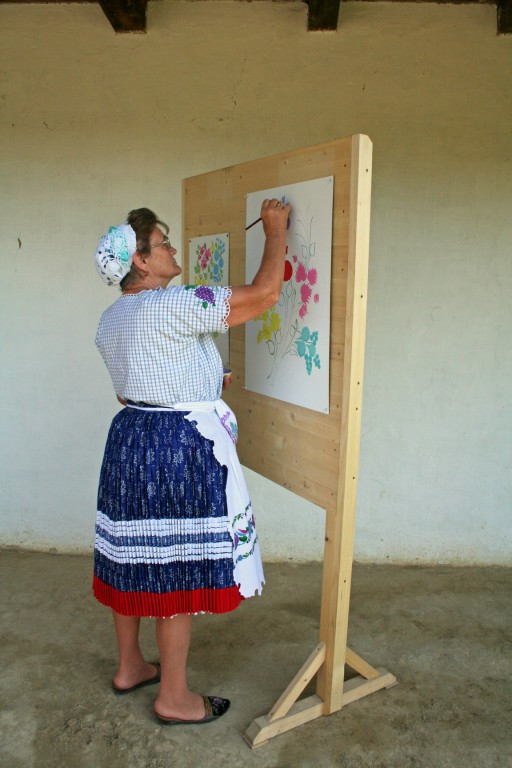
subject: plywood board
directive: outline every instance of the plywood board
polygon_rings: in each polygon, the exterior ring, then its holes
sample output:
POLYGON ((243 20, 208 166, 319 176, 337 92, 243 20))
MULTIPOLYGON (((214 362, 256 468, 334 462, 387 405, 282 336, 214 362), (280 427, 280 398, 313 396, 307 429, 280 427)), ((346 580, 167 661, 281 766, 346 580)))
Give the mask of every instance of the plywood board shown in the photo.
POLYGON ((231 285, 245 284, 245 197, 252 192, 333 176, 334 182, 329 348, 329 413, 322 413, 248 391, 245 386, 245 339, 243 326, 231 330, 230 355, 234 384, 226 398, 238 416, 240 434, 238 451, 243 464, 327 510, 319 645, 268 714, 253 721, 245 735, 252 748, 263 745, 268 739, 317 717, 337 711, 346 704, 396 682, 394 675, 372 666, 347 647, 347 639, 358 473, 365 340, 370 218, 372 145, 367 136, 359 135, 227 168, 184 181, 184 239, 223 229, 230 234, 231 285), (317 695, 296 702, 304 686, 316 673, 317 695), (345 661, 361 674, 353 681, 344 682, 345 661))
MULTIPOLYGON (((245 284, 245 219, 246 195, 255 191, 334 175, 331 287, 329 414, 324 414, 247 391, 245 387, 245 338, 243 326, 230 330, 230 366, 233 371, 233 384, 224 397, 236 413, 239 425, 238 453, 243 464, 273 481, 328 510, 335 510, 337 505, 346 320, 351 182, 353 138, 351 137, 250 162, 189 178, 184 181, 184 240, 217 231, 230 232, 230 281, 233 286, 245 284)), ((360 137, 371 146, 368 137, 360 137)), ((185 270, 185 281, 190 280, 185 270)))

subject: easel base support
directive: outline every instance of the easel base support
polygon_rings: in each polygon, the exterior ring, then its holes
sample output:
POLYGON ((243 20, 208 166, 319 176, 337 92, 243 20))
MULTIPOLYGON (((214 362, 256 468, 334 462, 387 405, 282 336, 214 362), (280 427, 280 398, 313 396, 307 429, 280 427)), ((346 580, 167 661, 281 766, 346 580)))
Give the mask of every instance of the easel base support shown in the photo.
MULTIPOLYGON (((251 723, 244 734, 244 738, 251 748, 254 749, 264 745, 272 738, 319 717, 331 713, 325 712, 325 703, 319 696, 313 695, 298 701, 291 707, 286 715, 278 719, 270 720, 268 715, 257 718, 251 723)), ((397 684, 396 677, 382 668, 377 668, 378 675, 369 680, 361 676, 356 677, 345 682, 343 688, 342 707, 379 690, 383 688, 390 688, 397 684)))
POLYGON ((247 729, 244 735, 246 742, 254 749, 268 742, 268 740, 288 730, 292 729, 319 717, 324 714, 324 703, 322 699, 316 695, 312 695, 295 703, 290 709, 286 716, 275 720, 271 722, 266 715, 255 719, 247 729))

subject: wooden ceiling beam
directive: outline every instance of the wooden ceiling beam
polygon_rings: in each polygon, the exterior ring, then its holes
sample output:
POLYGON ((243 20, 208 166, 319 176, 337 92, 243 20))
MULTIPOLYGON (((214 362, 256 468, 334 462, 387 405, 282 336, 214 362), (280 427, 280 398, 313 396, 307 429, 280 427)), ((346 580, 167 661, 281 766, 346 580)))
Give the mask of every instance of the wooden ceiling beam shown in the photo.
POLYGON ((333 30, 337 29, 340 0, 307 0, 308 6, 308 31, 333 30))
MULTIPOLYGON (((0 0, 0 5, 4 3, 24 4, 35 3, 49 3, 98 2, 116 32, 146 32, 147 0, 0 0)), ((308 12, 308 31, 337 30, 340 0, 305 0, 309 7, 308 12)), ((512 0, 416 0, 416 2, 433 2, 445 4, 461 4, 465 3, 486 4, 497 4, 497 31, 498 35, 512 34, 512 0)), ((390 0, 396 2, 403 2, 409 0, 390 0)))
POLYGON ((146 32, 147 4, 148 0, 99 0, 99 4, 115 31, 119 33, 136 32, 146 32))
POLYGON ((512 34, 512 0, 497 0, 497 30, 498 34, 512 34))

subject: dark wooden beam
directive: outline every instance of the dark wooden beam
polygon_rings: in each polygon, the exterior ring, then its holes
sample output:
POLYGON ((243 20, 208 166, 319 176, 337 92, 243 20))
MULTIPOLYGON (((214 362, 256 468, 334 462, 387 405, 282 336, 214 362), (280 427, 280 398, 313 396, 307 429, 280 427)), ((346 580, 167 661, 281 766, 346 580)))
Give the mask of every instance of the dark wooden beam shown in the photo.
POLYGON ((308 11, 308 31, 333 30, 337 29, 340 0, 307 0, 309 8, 308 11))
MULTIPOLYGON (((49 4, 62 2, 67 3, 98 2, 116 32, 146 32, 147 0, 0 0, 0 5, 4 3, 18 4, 41 3, 49 4)), ((308 30, 312 31, 323 30, 336 30, 337 26, 340 0, 305 0, 309 7, 308 14, 308 30)), ((512 34, 512 0, 414 0, 418 2, 433 2, 441 4, 497 4, 497 34, 512 34)), ((389 0, 393 2, 409 2, 412 0, 389 0)), ((368 2, 373 0, 362 0, 368 2)))
POLYGON ((497 30, 498 34, 512 34, 512 0, 497 0, 497 30))
POLYGON ((99 0, 99 4, 115 31, 120 33, 133 32, 146 32, 147 0, 99 0))

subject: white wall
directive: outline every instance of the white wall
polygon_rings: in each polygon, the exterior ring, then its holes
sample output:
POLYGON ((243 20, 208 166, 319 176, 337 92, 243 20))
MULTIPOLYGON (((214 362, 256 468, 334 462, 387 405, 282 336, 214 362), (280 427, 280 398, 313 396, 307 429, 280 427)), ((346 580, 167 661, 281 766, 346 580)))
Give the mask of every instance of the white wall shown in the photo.
MULTIPOLYGON (((511 380, 512 130, 512 36, 496 37, 496 8, 485 5, 451 6, 427 4, 343 3, 337 33, 307 33, 305 4, 167 2, 150 3, 147 35, 115 35, 97 5, 1 5, 3 87, 1 128, 3 201, 1 212, 2 421, 0 540, 7 545, 87 552, 92 545, 97 477, 107 426, 116 408, 108 377, 92 342, 99 313, 118 295, 98 280, 91 260, 98 237, 133 207, 148 205, 169 222, 176 242, 181 238, 181 178, 246 160, 355 133, 367 133, 374 141, 374 185, 368 327, 356 555, 359 560, 488 563, 509 562, 512 501, 510 384, 511 380)), ((323 512, 249 473, 266 558, 321 558, 323 512)))

